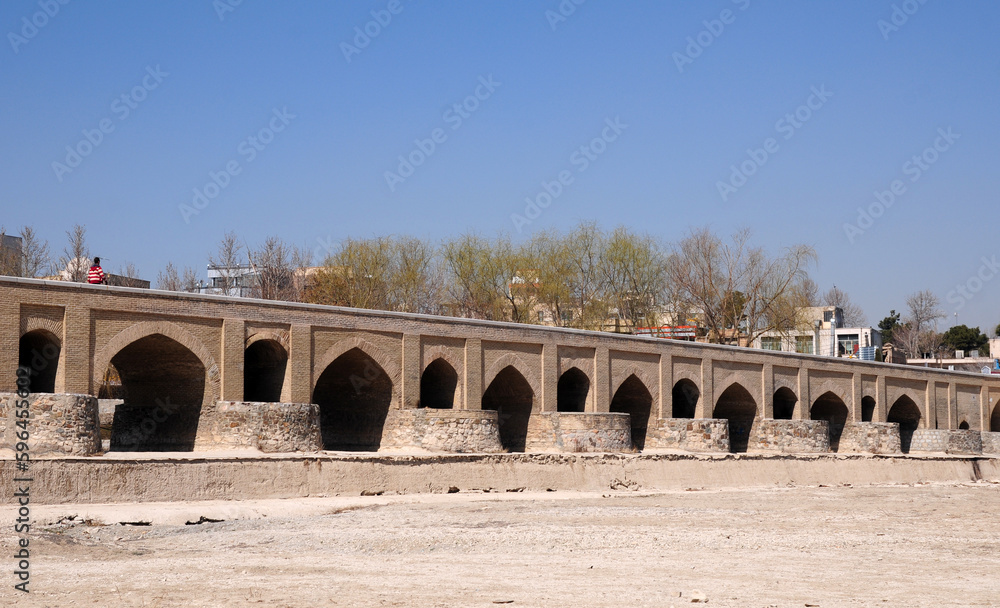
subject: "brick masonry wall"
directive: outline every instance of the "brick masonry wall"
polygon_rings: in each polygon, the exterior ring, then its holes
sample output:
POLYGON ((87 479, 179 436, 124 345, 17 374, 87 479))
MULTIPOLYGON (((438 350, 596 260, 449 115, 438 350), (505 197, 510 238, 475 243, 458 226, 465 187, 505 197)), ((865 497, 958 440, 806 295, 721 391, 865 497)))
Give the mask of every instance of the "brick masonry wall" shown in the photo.
POLYGON ((711 419, 661 419, 655 421, 647 430, 645 449, 674 449, 695 452, 729 452, 730 448, 727 420, 711 419))
POLYGON ((526 452, 625 452, 634 451, 631 439, 630 415, 621 413, 595 413, 546 412, 532 414, 529 420, 526 444, 526 452))
POLYGON ((898 423, 878 423, 864 422, 846 425, 841 436, 839 450, 842 453, 900 454, 900 436, 898 423))
POLYGON ((319 421, 319 407, 314 404, 219 401, 212 407, 203 408, 196 448, 208 450, 231 449, 257 449, 269 453, 323 450, 319 421))
POLYGON ((500 441, 497 411, 492 410, 482 411, 470 411, 420 408, 403 410, 390 410, 385 422, 380 451, 405 450, 415 448, 441 453, 498 453, 503 451, 500 441))
POLYGON ((748 447, 748 451, 787 453, 825 453, 830 451, 829 424, 825 421, 803 420, 778 420, 764 419, 755 422, 751 431, 748 447))
POLYGON ((982 454, 1000 455, 1000 432, 982 432, 982 454))
POLYGON ((931 429, 918 429, 913 432, 910 448, 910 452, 942 452, 950 454, 957 454, 974 455, 983 453, 982 433, 978 431, 931 429))
MULTIPOLYGON (((40 393, 28 396, 29 422, 29 452, 30 456, 61 454, 79 456, 87 456, 100 453, 101 449, 97 399, 89 395, 40 393)), ((18 440, 14 402, 18 399, 13 393, 0 394, 2 401, 2 417, 5 421, 2 447, 12 448, 18 440)))

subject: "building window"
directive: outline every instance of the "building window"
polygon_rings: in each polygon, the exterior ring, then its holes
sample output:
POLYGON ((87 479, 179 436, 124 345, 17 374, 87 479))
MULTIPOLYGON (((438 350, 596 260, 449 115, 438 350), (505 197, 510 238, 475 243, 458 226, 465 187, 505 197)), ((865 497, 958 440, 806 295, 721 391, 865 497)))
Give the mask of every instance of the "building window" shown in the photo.
POLYGON ((814 354, 814 342, 812 336, 796 336, 796 353, 814 354))
POLYGON ((781 337, 761 337, 761 348, 765 350, 781 351, 781 337))
POLYGON ((538 322, 540 323, 544 323, 545 321, 545 315, 544 311, 539 311, 538 314, 538 322))
POLYGON ((846 335, 842 335, 837 337, 839 355, 849 355, 856 354, 859 343, 859 334, 848 334, 846 335))
POLYGON ((834 311, 824 311, 824 319, 823 317, 824 322, 830 322, 834 319, 833 318, 834 311))

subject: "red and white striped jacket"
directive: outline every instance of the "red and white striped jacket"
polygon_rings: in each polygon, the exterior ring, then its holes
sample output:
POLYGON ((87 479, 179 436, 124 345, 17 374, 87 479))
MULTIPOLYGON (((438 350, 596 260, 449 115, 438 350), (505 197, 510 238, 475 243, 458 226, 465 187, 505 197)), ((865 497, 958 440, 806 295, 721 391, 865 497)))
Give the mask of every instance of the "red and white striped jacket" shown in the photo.
POLYGON ((100 284, 105 282, 106 276, 101 266, 96 265, 89 267, 88 278, 88 283, 93 284, 100 284))

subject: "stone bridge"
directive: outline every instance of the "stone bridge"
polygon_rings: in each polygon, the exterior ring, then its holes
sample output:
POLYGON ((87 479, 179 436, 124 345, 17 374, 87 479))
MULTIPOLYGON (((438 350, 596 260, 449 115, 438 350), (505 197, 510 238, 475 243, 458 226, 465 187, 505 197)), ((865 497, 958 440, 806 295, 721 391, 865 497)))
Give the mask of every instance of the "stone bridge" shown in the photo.
POLYGON ((33 450, 84 455, 101 453, 101 426, 112 451, 186 451, 247 449, 274 452, 327 450, 465 452, 620 452, 666 450, 799 453, 840 452, 895 453, 908 451, 1000 454, 1000 378, 966 373, 576 330, 311 305, 5 277, 0 284, 0 389, 5 392, 0 424, 7 449, 17 441, 16 391, 28 392, 33 450))

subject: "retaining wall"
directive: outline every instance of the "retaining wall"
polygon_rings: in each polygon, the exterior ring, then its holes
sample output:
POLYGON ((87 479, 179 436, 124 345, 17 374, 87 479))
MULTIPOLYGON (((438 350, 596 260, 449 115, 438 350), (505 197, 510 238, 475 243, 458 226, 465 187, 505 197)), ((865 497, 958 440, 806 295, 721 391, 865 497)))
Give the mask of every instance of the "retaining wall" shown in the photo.
POLYGON ((257 449, 269 453, 323 450, 319 421, 319 406, 314 404, 259 402, 217 401, 213 407, 203 408, 199 429, 197 445, 198 449, 214 450, 225 449, 257 449))
POLYGON ((648 428, 645 445, 645 449, 669 449, 684 450, 694 452, 729 452, 730 448, 728 429, 728 421, 723 419, 660 419, 648 428))
POLYGON ((900 436, 899 425, 895 423, 884 423, 862 422, 849 424, 844 427, 839 444, 839 453, 900 454, 900 436))
POLYGON ((417 448, 440 453, 497 453, 503 451, 500 440, 497 410, 458 410, 422 408, 418 409, 390 410, 386 419, 379 451, 386 451, 417 448))
MULTIPOLYGON (((28 443, 30 456, 56 454, 84 456, 100 453, 101 448, 97 398, 82 394, 37 393, 27 396, 29 413, 28 426, 29 438, 28 443)), ((18 441, 16 433, 21 430, 17 425, 15 402, 20 399, 14 393, 4 393, 0 398, 2 410, 0 417, 4 422, 2 447, 12 448, 18 441)))
POLYGON ((982 432, 982 454, 1000 455, 1000 432, 982 432))
POLYGON ((532 414, 529 419, 525 452, 625 452, 634 451, 631 438, 630 414, 621 413, 542 412, 532 414))
POLYGON ((754 451, 784 453, 825 453, 830 451, 830 444, 829 423, 821 420, 783 420, 764 419, 755 421, 751 432, 747 451, 754 451))
POLYGON ((975 455, 983 453, 982 433, 978 431, 966 430, 918 429, 913 432, 909 452, 942 452, 950 454, 957 454, 975 455))

